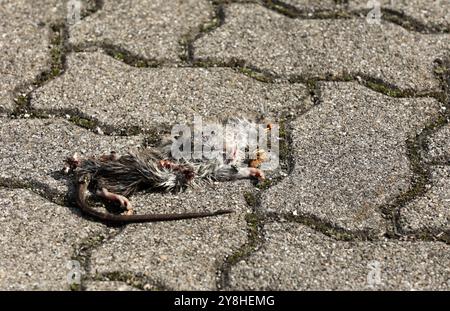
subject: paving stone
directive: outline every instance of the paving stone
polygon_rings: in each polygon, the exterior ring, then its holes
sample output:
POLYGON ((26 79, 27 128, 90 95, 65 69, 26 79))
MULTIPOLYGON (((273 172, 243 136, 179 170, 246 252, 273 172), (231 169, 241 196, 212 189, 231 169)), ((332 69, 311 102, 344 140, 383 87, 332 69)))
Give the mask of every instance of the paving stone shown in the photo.
MULTIPOLYGON (((450 245, 441 242, 382 238, 390 221, 383 219, 380 208, 411 188, 412 172, 405 141, 435 119, 442 106, 433 98, 394 98, 383 95, 354 82, 319 82, 318 86, 320 103, 313 107, 307 87, 301 83, 288 83, 287 79, 302 81, 308 78, 333 79, 377 79, 401 89, 427 93, 443 91, 433 71, 433 61, 449 54, 449 0, 431 1, 381 0, 382 7, 392 20, 398 14, 398 22, 383 20, 380 25, 370 24, 365 19, 367 0, 338 1, 280 0, 306 14, 306 18, 290 18, 264 6, 261 1, 224 0, 225 24, 201 35, 193 44, 194 60, 208 64, 208 68, 183 67, 184 40, 214 24, 214 8, 210 0, 126 0, 81 1, 81 20, 72 26, 67 23, 70 47, 77 51, 68 54, 65 72, 32 91, 31 82, 51 64, 51 24, 67 22, 67 1, 47 0, 0 0, 0 47, 3 51, 0 67, 0 290, 68 290, 68 262, 92 237, 109 236, 92 250, 82 288, 88 290, 216 290, 217 273, 227 256, 235 254, 249 241, 245 217, 251 210, 246 201, 247 194, 259 191, 248 181, 205 184, 178 194, 138 193, 130 199, 138 214, 233 209, 236 213, 201 219, 128 225, 118 230, 83 217, 78 209, 63 206, 66 194, 71 193, 72 178, 61 173, 64 158, 78 151, 83 155, 102 154, 115 150, 120 154, 143 143, 142 135, 121 137, 95 134, 62 118, 65 114, 86 116, 99 121, 104 132, 137 126, 146 129, 192 120, 194 114, 210 119, 263 116, 272 121, 289 115, 291 146, 294 164, 289 175, 263 192, 259 206, 262 215, 269 212, 288 219, 312 219, 321 224, 312 229, 302 224, 269 218, 263 229, 263 244, 248 257, 231 267, 229 289, 315 289, 450 290, 450 245), (31 93, 31 104, 36 110, 32 118, 11 119, 18 90, 31 93), (340 241, 321 233, 323 226, 367 233, 374 238, 370 241, 340 241), (161 63, 158 68, 137 68, 110 57, 111 50, 161 63), (251 78, 253 67, 277 76, 275 83, 264 83, 251 78), (341 10, 361 14, 348 19, 319 19, 322 13, 341 15, 341 10), (212 66, 242 63, 249 65, 246 70, 212 66), (420 30, 421 25, 439 34, 426 34, 409 30, 408 24, 420 30), (380 283, 371 285, 367 279, 376 281, 379 267, 380 283), (298 218, 283 217, 291 213, 298 218)), ((400 226, 407 233, 432 232, 434 236, 449 230, 450 128, 447 124, 428 137, 422 159, 432 172, 426 192, 406 204, 400 211, 400 226)))
POLYGON ((224 63, 228 63, 238 59, 258 68, 267 70, 277 75, 328 78, 336 77, 341 78, 361 75, 382 80, 403 90, 428 91, 439 91, 439 82, 433 75, 433 61, 439 57, 443 57, 448 46, 449 35, 427 35, 411 32, 390 22, 384 22, 380 25, 366 23, 365 18, 347 19, 292 19, 255 4, 232 4, 226 7, 224 25, 206 34, 194 42, 194 55, 197 60, 224 63))
POLYGON ((65 176, 62 172, 64 158, 77 152, 81 155, 96 155, 104 153, 108 153, 112 150, 122 153, 141 143, 142 138, 138 136, 118 137, 98 135, 60 119, 18 119, 14 120, 0 119, 0 137, 2 144, 0 151, 0 182, 5 185, 16 184, 25 185, 56 199, 60 199, 66 194, 71 181, 70 176, 65 176))
POLYGON ((135 287, 131 286, 124 282, 114 281, 90 281, 83 285, 87 291, 136 291, 140 290, 135 287))
POLYGON ((444 164, 445 163, 450 164, 450 125, 446 125, 438 130, 438 131, 427 138, 428 151, 425 157, 428 162, 436 162, 444 164))
POLYGON ((58 18, 61 8, 61 1, 53 0, 28 1, 26 0, 5 0, 0 2, 0 29, 2 29, 0 37, 0 48, 2 55, 0 62, 0 111, 11 111, 14 107, 14 93, 15 89, 32 82, 38 74, 48 68, 51 60, 49 44, 49 30, 48 23, 58 18))
POLYGON ((68 276, 72 270, 67 266, 72 257, 74 248, 86 238, 100 232, 107 230, 103 225, 85 220, 78 212, 67 207, 57 205, 46 200, 33 192, 23 189, 0 189, 0 290, 70 290, 68 276))
POLYGON ((317 11, 330 10, 334 10, 338 7, 341 7, 333 0, 283 0, 281 2, 289 5, 303 12, 313 13, 317 11))
POLYGON ((91 259, 92 273, 109 273, 119 271, 141 273, 146 277, 171 289, 180 290, 208 290, 215 289, 216 271, 226 256, 231 254, 247 240, 246 223, 244 218, 249 209, 244 199, 244 192, 252 190, 253 186, 247 181, 213 184, 178 194, 161 194, 151 193, 137 196, 132 198, 137 213, 157 212, 161 213, 225 209, 234 209, 235 213, 221 216, 179 221, 128 225, 123 232, 94 250, 91 259))
POLYGON ((129 1, 105 0, 102 9, 84 19, 70 28, 70 35, 69 42, 74 45, 95 44, 99 45, 110 44, 119 47, 145 58, 153 59, 163 62, 176 62, 180 60, 179 56, 182 50, 179 41, 190 32, 198 30, 200 26, 210 20, 214 14, 211 4, 205 0, 141 0, 129 1))
POLYGON ((307 89, 303 84, 270 84, 261 82, 228 68, 155 68, 141 69, 129 66, 101 53, 75 53, 68 56, 68 69, 66 73, 50 82, 35 92, 32 97, 32 106, 37 109, 54 110, 77 109, 105 124, 117 127, 136 125, 151 128, 160 124, 173 124, 177 122, 192 122, 195 114, 207 119, 225 119, 232 116, 249 116, 264 115, 268 117, 274 117, 283 113, 297 114, 312 105, 307 89))
MULTIPOLYGON (((423 0, 380 0, 379 2, 382 10, 385 9, 393 10, 402 14, 408 17, 411 17, 417 21, 427 26, 434 28, 439 31, 449 30, 450 22, 450 1, 448 0, 429 1, 423 0)), ((368 0, 349 0, 348 7, 352 10, 363 10, 367 9, 368 0)))
POLYGON ((367 231, 377 234, 383 233, 384 227, 379 207, 391 201, 409 188, 412 173, 406 151, 406 139, 437 115, 440 104, 433 98, 401 99, 392 98, 373 91, 353 82, 340 83, 328 82, 319 84, 322 103, 292 122, 293 157, 296 163, 292 173, 281 182, 272 187, 262 195, 262 208, 266 211, 280 213, 296 213, 317 218, 330 224, 350 230, 367 231))
POLYGON ((450 230, 450 166, 432 166, 432 174, 431 183, 428 190, 424 195, 417 198, 401 209, 401 225, 405 231, 413 231, 413 230, 437 232, 450 230))
POLYGON ((265 226, 265 244, 247 259, 240 262, 231 269, 230 280, 232 289, 259 290, 368 290, 372 289, 383 290, 450 290, 450 250, 448 245, 438 242, 411 242, 389 241, 363 242, 344 242, 335 240, 300 224, 292 223, 272 223, 265 226))

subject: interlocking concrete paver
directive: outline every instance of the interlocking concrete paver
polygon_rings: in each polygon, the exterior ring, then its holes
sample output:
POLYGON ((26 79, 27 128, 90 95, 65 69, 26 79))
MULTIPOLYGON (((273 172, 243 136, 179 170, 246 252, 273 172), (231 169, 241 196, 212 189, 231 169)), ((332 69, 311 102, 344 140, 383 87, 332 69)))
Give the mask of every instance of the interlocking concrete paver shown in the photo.
POLYGON ((427 35, 411 32, 397 25, 387 22, 380 25, 370 25, 364 18, 356 19, 292 19, 255 4, 233 4, 226 7, 224 25, 206 34, 193 43, 194 57, 198 60, 222 63, 228 63, 237 59, 277 75, 325 78, 335 78, 346 79, 360 75, 382 80, 403 90, 413 90, 419 92, 440 91, 440 85, 433 73, 433 61, 439 57, 443 57, 448 49, 449 35, 427 35))
POLYGON ((141 136, 127 137, 101 136, 79 127, 67 121, 59 119, 0 119, 0 136, 2 140, 2 146, 0 150, 0 164, 2 168, 0 172, 0 181, 4 185, 25 185, 41 192, 45 192, 52 197, 59 200, 66 195, 71 180, 70 176, 65 177, 62 171, 65 158, 77 152, 81 155, 90 156, 109 152, 113 150, 122 153, 133 147, 140 145, 142 140, 141 136))
MULTIPOLYGON (((450 11, 450 1, 448 0, 429 1, 423 0, 379 0, 381 10, 386 9, 401 13, 405 16, 410 17, 423 24, 437 31, 449 31, 450 11)), ((368 1, 364 0, 349 0, 348 5, 349 9, 354 10, 368 9, 368 1)), ((374 8, 374 4, 369 5, 370 9, 374 8)))
POLYGON ((0 286, 0 290, 70 290, 70 282, 74 282, 70 276, 74 273, 83 272, 82 267, 78 271, 71 263, 74 248, 86 238, 100 231, 108 230, 103 225, 83 219, 77 211, 64 206, 57 205, 48 201, 26 189, 2 189, 0 191, 0 286))
POLYGON ((51 61, 50 48, 50 34, 49 23, 58 19, 61 15, 61 1, 53 0, 43 0, 36 6, 33 1, 21 0, 5 0, 0 2, 0 27, 1 31, 0 40, 0 49, 2 53, 0 60, 0 111, 10 111, 14 109, 14 104, 15 90, 34 81, 35 77, 43 71, 48 68, 51 61))
POLYGON ((405 231, 433 231, 435 232, 450 231, 450 166, 433 166, 432 171, 431 184, 427 186, 428 188, 425 194, 416 198, 401 209, 401 216, 400 220, 402 226, 405 231))
POLYGON ((425 157, 428 162, 436 162, 444 164, 445 163, 450 164, 450 125, 445 125, 444 127, 440 128, 434 133, 427 138, 427 147, 428 151, 425 157))
POLYGON ((261 115, 272 118, 283 114, 295 114, 310 107, 312 104, 306 87, 301 84, 271 84, 263 83, 227 68, 155 68, 141 69, 132 67, 100 53, 75 53, 68 58, 68 70, 64 75, 50 82, 33 94, 31 102, 33 108, 51 110, 76 109, 98 120, 102 123, 117 127, 137 125, 146 128, 168 123, 173 124, 177 122, 192 122, 194 115, 199 115, 206 119, 225 119, 233 116, 252 117, 261 115))
POLYGON ((446 60, 450 56, 449 23, 450 1, 381 0, 381 23, 370 23, 366 18, 369 1, 297 0, 262 1, 230 0, 106 0, 102 1, 0 0, 0 47, 3 52, 0 67, 0 289, 11 290, 144 290, 287 289, 450 290, 449 219, 450 150, 448 118, 446 60), (232 209, 235 213, 209 218, 127 225, 119 228, 103 225, 81 214, 74 205, 73 177, 62 174, 63 159, 77 152, 86 156, 118 151, 119 155, 133 148, 153 143, 175 123, 191 123, 195 114, 207 121, 224 121, 230 117, 247 117, 281 124, 281 156, 284 172, 265 172, 269 180, 258 188, 248 180, 219 183, 202 183, 181 193, 138 193, 129 198, 138 214, 232 209), (80 261, 81 284, 73 287, 68 281, 70 259, 80 261), (80 5, 80 21, 70 20, 70 4, 80 5))
POLYGON ((367 290, 371 289, 384 290, 420 290, 433 289, 448 290, 450 275, 450 250, 448 245, 438 242, 423 242, 419 241, 411 242, 390 241, 362 242, 347 242, 337 241, 303 225, 295 223, 272 223, 265 226, 266 243, 246 260, 241 261, 232 268, 230 278, 232 289, 261 290, 315 290, 319 289, 346 290, 367 290))
POLYGON ((289 176, 263 194, 262 205, 264 210, 272 212, 284 212, 316 217, 328 223, 350 230, 372 231, 376 233, 383 233, 383 222, 379 207, 393 200, 397 196, 409 189, 412 173, 407 155, 406 139, 439 112, 439 103, 432 98, 409 99, 395 99, 376 92, 352 82, 342 83, 328 82, 319 84, 322 102, 294 121, 292 137, 295 167, 289 176))
POLYGON ((129 1, 105 0, 102 9, 84 19, 70 28, 70 35, 69 42, 74 45, 87 45, 91 44, 104 45, 113 45, 143 57, 161 62, 180 62, 179 56, 182 51, 179 42, 189 33, 198 30, 200 26, 210 20, 213 15, 213 9, 209 2, 204 0, 141 0, 129 1))
POLYGON ((175 195, 166 194, 162 195, 153 193, 146 195, 140 195, 134 198, 136 209, 139 213, 152 212, 176 212, 224 209, 233 209, 235 213, 222 216, 182 221, 136 225, 129 225, 123 232, 99 247, 93 253, 91 259, 92 273, 106 273, 115 271, 136 272, 141 272, 147 277, 159 282, 172 289, 181 290, 210 290, 215 289, 216 275, 217 268, 227 255, 231 255, 235 250, 247 240, 246 223, 244 217, 249 210, 243 194, 247 191, 251 191, 252 187, 248 181, 214 184, 175 195))

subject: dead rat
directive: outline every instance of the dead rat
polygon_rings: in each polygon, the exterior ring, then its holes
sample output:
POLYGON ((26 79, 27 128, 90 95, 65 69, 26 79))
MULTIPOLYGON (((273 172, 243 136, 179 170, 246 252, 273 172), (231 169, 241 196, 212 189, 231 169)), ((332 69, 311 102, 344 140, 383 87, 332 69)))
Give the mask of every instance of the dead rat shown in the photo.
MULTIPOLYGON (((235 136, 225 138, 224 145, 232 145, 227 152, 222 152, 217 158, 196 160, 188 159, 174 159, 171 154, 171 148, 175 138, 166 139, 160 146, 136 150, 119 157, 114 151, 109 155, 81 159, 76 154, 72 157, 66 159, 65 172, 74 171, 76 179, 76 202, 82 211, 101 221, 116 223, 132 223, 175 220, 213 216, 234 212, 230 210, 219 210, 211 212, 197 212, 174 214, 155 214, 135 215, 128 197, 140 190, 150 190, 166 192, 183 190, 197 179, 224 181, 251 178, 264 179, 264 173, 252 162, 246 163, 242 150, 241 141, 235 136), (118 202, 125 211, 120 215, 98 211, 87 204, 86 197, 88 190, 107 200, 118 202)), ((248 125, 248 121, 238 120, 239 124, 244 123, 248 125)))

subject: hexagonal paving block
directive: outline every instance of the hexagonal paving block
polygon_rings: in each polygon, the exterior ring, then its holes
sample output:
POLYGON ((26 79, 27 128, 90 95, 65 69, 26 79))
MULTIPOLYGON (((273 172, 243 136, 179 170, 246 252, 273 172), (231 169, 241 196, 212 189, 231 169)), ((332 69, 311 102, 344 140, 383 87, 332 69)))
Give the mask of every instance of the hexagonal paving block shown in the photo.
POLYGON ((271 84, 260 82, 228 68, 154 68, 140 69, 132 67, 100 53, 76 53, 69 56, 67 73, 48 83, 33 94, 31 103, 34 108, 48 110, 76 109, 98 120, 102 123, 116 127, 137 125, 145 128, 175 122, 192 122, 194 115, 198 115, 206 119, 225 119, 232 116, 251 117, 262 115, 266 117, 275 117, 285 113, 298 114, 312 105, 307 89, 303 84, 271 84))
POLYGON ((231 268, 230 283, 232 289, 259 290, 411 290, 448 290, 450 286, 450 250, 448 245, 438 242, 406 242, 385 240, 370 242, 347 242, 337 241, 298 223, 270 223, 265 226, 266 243, 247 259, 240 262, 231 268))
POLYGON ((0 111, 11 111, 14 107, 14 90, 34 81, 35 77, 43 71, 48 68, 51 60, 49 45, 49 30, 48 23, 60 17, 61 13, 61 1, 53 0, 40 0, 38 6, 36 3, 25 0, 5 0, 0 2, 0 29, 2 29, 0 39, 0 49, 2 52, 2 56, 0 60, 0 111))
POLYGON ((85 283, 87 284, 83 284, 86 290, 89 291, 135 291, 140 290, 135 287, 131 286, 124 282, 116 281, 89 281, 85 283))
POLYGON ((30 187, 41 193, 45 193, 50 198, 60 200, 66 194, 72 178, 62 173, 65 158, 72 155, 76 152, 86 156, 108 153, 113 150, 123 153, 133 147, 140 145, 142 140, 141 136, 119 137, 98 135, 60 119, 19 119, 15 120, 5 119, 0 119, 0 136, 2 143, 0 150, 0 164, 2 168, 0 172, 0 182, 5 185, 15 184, 30 187))
POLYGON ((334 10, 339 7, 341 7, 333 0, 282 0, 284 1, 280 1, 280 2, 288 5, 294 7, 294 8, 303 12, 313 13, 317 11, 330 10, 334 10))
POLYGON ((391 201, 409 188, 412 173, 407 155, 406 140, 439 113, 439 103, 433 98, 402 99, 392 98, 373 91, 353 82, 341 83, 329 82, 319 84, 322 103, 292 122, 293 157, 295 164, 290 175, 264 193, 262 200, 262 210, 277 213, 296 213, 300 215, 317 218, 330 224, 350 230, 367 231, 381 235, 385 230, 379 207, 391 201))
POLYGON ((78 275, 83 272, 82 267, 71 264, 72 257, 74 249, 86 238, 108 230, 105 226, 85 220, 78 212, 67 207, 57 205, 48 201, 26 189, 10 189, 0 188, 0 289, 5 290, 69 290, 72 280, 71 275, 78 275))
POLYGON ((430 231, 438 234, 443 231, 450 231, 450 166, 432 166, 432 174, 431 183, 426 193, 410 202, 400 210, 401 215, 400 222, 405 231, 413 231, 417 230, 422 231, 430 231))
POLYGON ((427 137, 427 152, 425 156, 427 162, 431 162, 445 164, 450 164, 450 125, 447 124, 443 127, 439 129, 434 133, 431 136, 427 137))
POLYGON ((150 0, 128 1, 106 0, 101 10, 87 17, 70 28, 70 35, 69 42, 74 45, 104 44, 117 46, 145 58, 155 59, 161 62, 180 62, 179 55, 182 50, 179 41, 190 32, 198 30, 200 26, 212 18, 213 10, 208 1, 202 0, 150 0))
MULTIPOLYGON (((391 10, 412 18, 417 21, 431 28, 436 31, 444 31, 449 29, 450 25, 450 1, 448 0, 429 1, 419 0, 379 0, 380 8, 391 10)), ((368 9, 368 2, 367 0, 350 0, 348 3, 348 7, 352 10, 368 9)), ((373 10, 373 5, 369 6, 373 10)))
POLYGON ((448 45, 448 35, 425 35, 408 31, 401 27, 389 22, 383 22, 379 25, 367 23, 365 19, 292 19, 255 4, 232 4, 226 7, 224 25, 206 34, 194 42, 194 56, 196 60, 224 63, 233 62, 237 59, 261 69, 269 70, 273 74, 292 77, 300 76, 304 78, 316 77, 321 78, 334 78, 346 79, 360 75, 383 80, 404 90, 413 90, 419 92, 440 91, 439 82, 433 75, 433 62, 436 58, 444 56, 448 45))
POLYGON ((226 256, 231 254, 247 240, 246 222, 244 218, 249 209, 244 198, 244 193, 252 190, 253 186, 247 181, 239 181, 207 185, 178 194, 157 194, 153 193, 133 196, 132 201, 136 208, 136 212, 140 214, 154 212, 162 213, 192 211, 227 209, 233 209, 235 213, 226 215, 181 221, 152 223, 133 225, 128 225, 123 232, 96 249, 92 254, 91 260, 92 274, 110 274, 117 271, 137 273, 141 273, 146 277, 171 289, 184 290, 210 290, 216 288, 216 271, 226 256))

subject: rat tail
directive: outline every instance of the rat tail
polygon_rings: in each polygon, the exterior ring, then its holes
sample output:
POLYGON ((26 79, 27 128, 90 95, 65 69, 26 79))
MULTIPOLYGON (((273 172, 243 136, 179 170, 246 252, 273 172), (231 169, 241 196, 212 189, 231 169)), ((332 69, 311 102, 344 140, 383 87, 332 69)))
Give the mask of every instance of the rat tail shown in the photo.
POLYGON ((119 215, 101 212, 89 206, 86 201, 86 195, 89 183, 89 177, 85 177, 78 180, 78 186, 76 198, 76 202, 77 204, 83 212, 103 222, 118 223, 141 223, 145 222, 168 221, 172 221, 184 219, 188 219, 208 217, 232 213, 232 210, 219 210, 211 212, 196 212, 173 214, 156 214, 134 215, 119 215))

